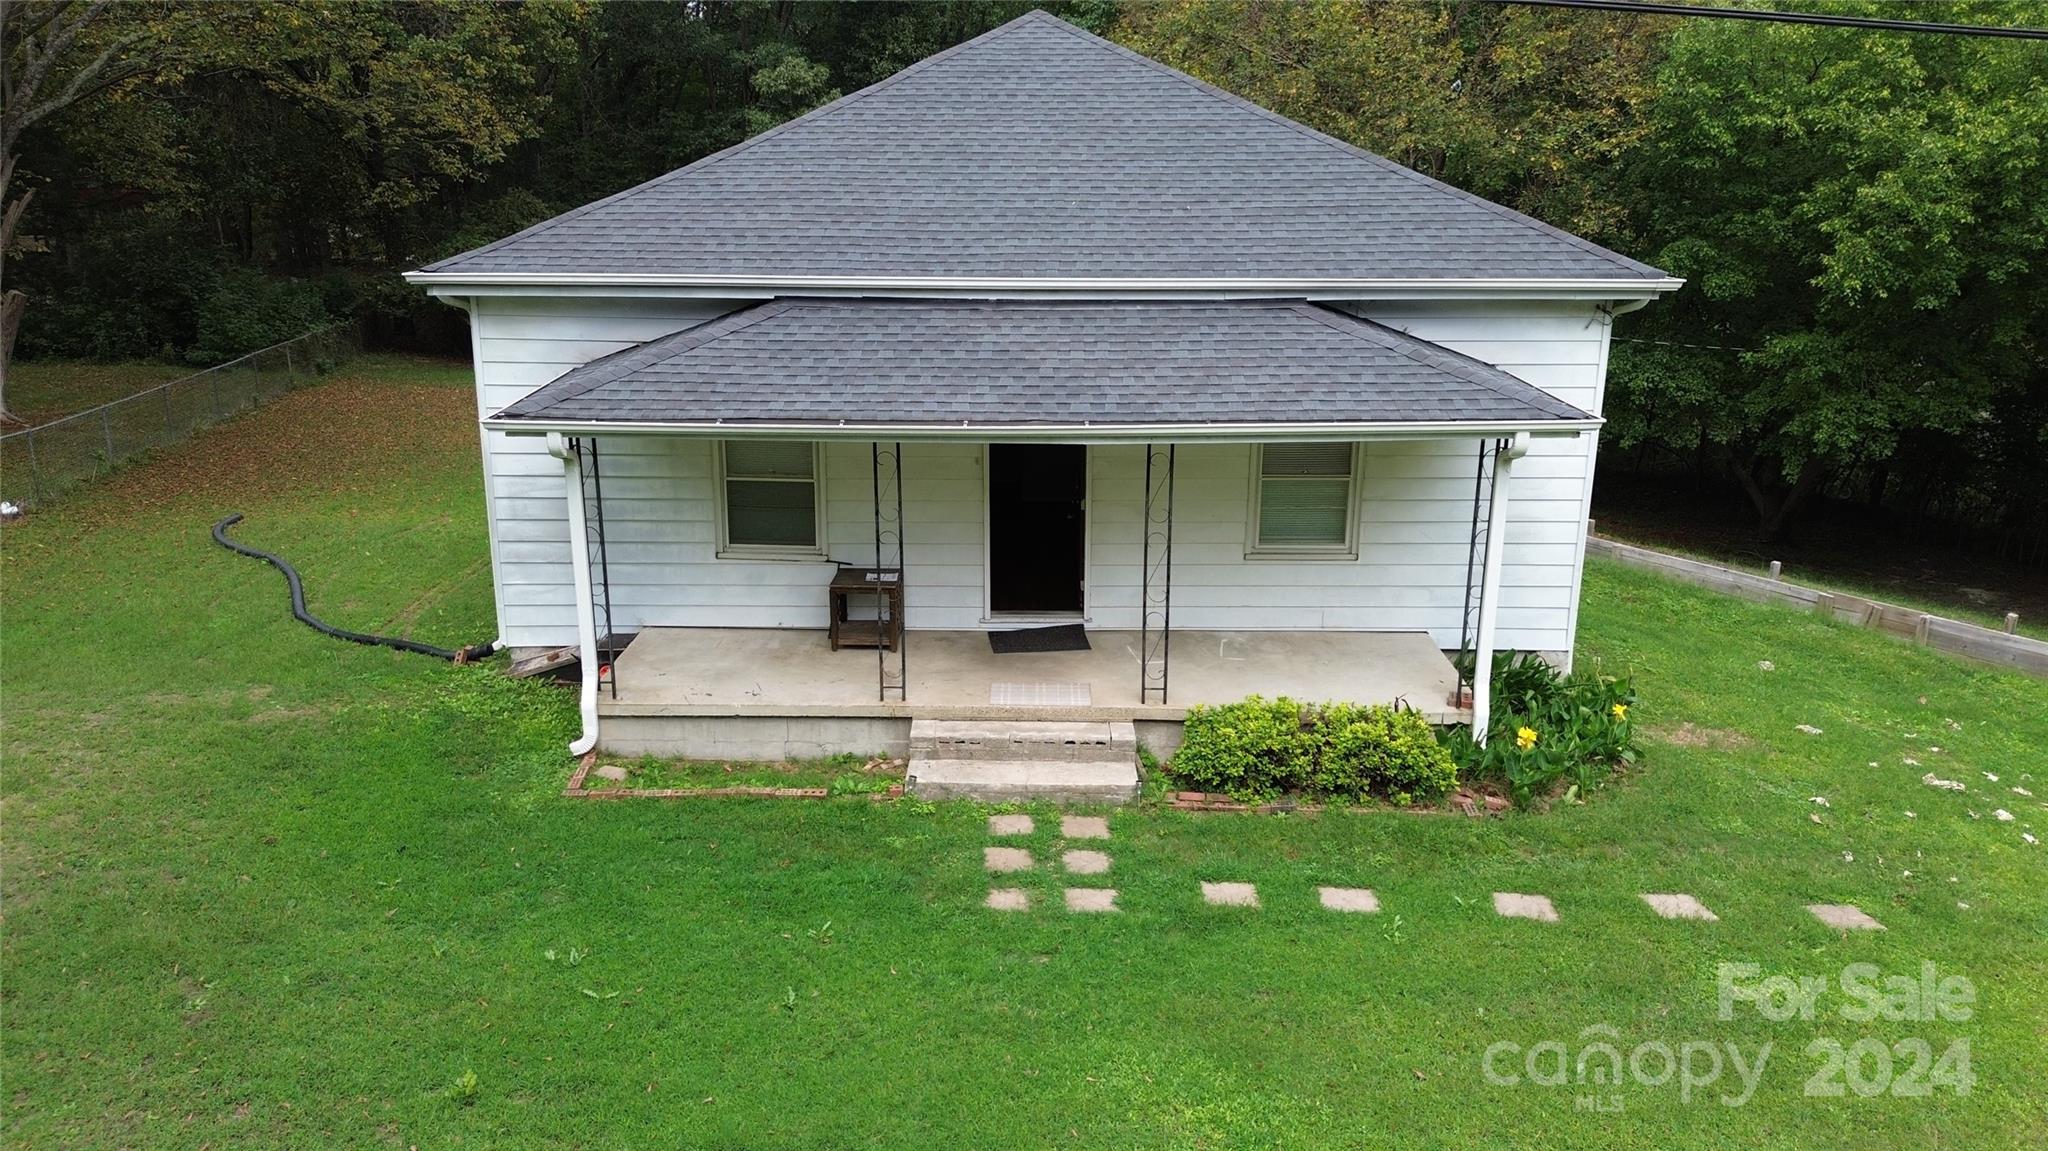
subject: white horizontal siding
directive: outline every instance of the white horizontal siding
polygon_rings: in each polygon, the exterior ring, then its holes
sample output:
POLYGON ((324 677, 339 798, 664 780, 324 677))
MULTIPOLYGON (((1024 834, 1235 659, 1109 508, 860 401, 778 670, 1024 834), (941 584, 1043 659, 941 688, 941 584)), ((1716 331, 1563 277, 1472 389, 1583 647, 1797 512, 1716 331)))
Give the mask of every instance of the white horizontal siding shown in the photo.
MULTIPOLYGON (((489 297, 477 300, 471 315, 479 417, 492 414, 579 365, 630 346, 693 326, 738 306, 732 302, 693 300, 610 300, 566 297, 557 299, 489 297)), ((546 454, 544 439, 482 432, 486 498, 492 531, 494 576, 503 641, 518 648, 574 642, 576 633, 568 547, 567 513, 561 463, 546 454)), ((650 459, 645 443, 602 444, 606 480, 608 525, 640 503, 643 515, 660 518, 685 490, 683 480, 662 458, 650 459)), ((626 535, 676 536, 691 527, 685 522, 624 528, 626 535)), ((614 583, 615 604, 642 598, 640 587, 614 583)), ((657 586, 670 580, 666 572, 646 573, 657 586)), ((627 626, 615 609, 615 623, 627 626)))
MULTIPOLYGON (((1598 434, 1587 434, 1570 440, 1536 440, 1525 458, 1515 463, 1509 512, 1511 528, 1503 578, 1501 642, 1504 646, 1570 653, 1574 646, 1585 549, 1585 523, 1590 512, 1598 434), (1573 550, 1570 586, 1561 628, 1509 628, 1508 608, 1516 603, 1510 592, 1526 578, 1527 546, 1512 528, 1517 522, 1531 520, 1568 530, 1573 550), (1525 507, 1523 497, 1533 477, 1562 478, 1577 477, 1577 508, 1568 521, 1558 518, 1555 507, 1525 507)), ((1451 306, 1420 303, 1375 303, 1355 309, 1364 316, 1490 363, 1594 415, 1603 414, 1610 318, 1593 304, 1573 302, 1502 301, 1451 306)))
MULTIPOLYGON (((1278 560, 1245 557, 1251 457, 1245 445, 1191 445, 1180 448, 1175 525, 1174 624, 1186 628, 1429 630, 1446 648, 1457 645, 1464 597, 1476 440, 1370 444, 1365 448, 1356 560, 1278 560)), ((822 627, 832 563, 722 560, 716 557, 713 457, 709 441, 637 437, 600 439, 614 624, 622 629, 650 626, 822 627)), ((1569 651, 1575 620, 1594 445, 1588 438, 1538 441, 1516 467, 1503 578, 1501 642, 1511 647, 1569 651)), ((738 302, 523 297, 484 299, 475 318, 479 415, 493 413, 583 362, 712 318, 738 302)), ((505 640, 516 647, 573 642, 575 624, 561 468, 538 438, 484 434, 494 564, 505 640)), ((904 445, 908 610, 914 627, 952 629, 981 627, 984 608, 983 449, 976 445, 904 445)), ((1516 303, 1373 305, 1361 313, 1497 365, 1568 402, 1599 412, 1607 330, 1592 306, 1516 303)), ((1089 618, 1098 627, 1136 627, 1140 579, 1141 447, 1091 448, 1089 618)), ((828 554, 850 564, 874 559, 869 446, 834 443, 823 454, 828 554)))
MULTIPOLYGON (((1248 445, 1182 445, 1177 452, 1174 516, 1173 623, 1178 628, 1429 630, 1444 648, 1458 646, 1465 594, 1472 507, 1472 475, 1478 440, 1369 443, 1363 450, 1358 524, 1359 554, 1355 559, 1279 559, 1246 556, 1252 450, 1248 445)), ((1538 477, 1518 486, 1511 505, 1500 623, 1503 644, 1561 651, 1578 573, 1575 538, 1581 480, 1538 477)), ((1090 586, 1091 615, 1099 627, 1135 628, 1141 594, 1142 447, 1091 448, 1093 561, 1090 586)))

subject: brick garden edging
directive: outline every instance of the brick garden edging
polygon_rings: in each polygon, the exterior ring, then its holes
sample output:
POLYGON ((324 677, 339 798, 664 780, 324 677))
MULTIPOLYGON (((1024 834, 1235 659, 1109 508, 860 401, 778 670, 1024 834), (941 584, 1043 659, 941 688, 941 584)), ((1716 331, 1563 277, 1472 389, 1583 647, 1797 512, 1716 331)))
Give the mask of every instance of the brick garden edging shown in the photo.
MULTIPOLYGON (((586 778, 595 765, 597 752, 593 751, 584 756, 562 792, 564 798, 604 800, 646 798, 655 799, 737 797, 790 799, 825 799, 830 797, 830 789, 821 787, 789 788, 754 786, 729 786, 706 788, 668 788, 642 789, 619 787, 589 788, 584 786, 586 778)), ((900 798, 904 787, 899 783, 890 786, 886 792, 868 793, 867 799, 878 801, 900 798)))
MULTIPOLYGON (((1177 791, 1169 793, 1169 805, 1178 810, 1250 813, 1255 814, 1294 813, 1314 813, 1326 810, 1326 806, 1319 803, 1285 801, 1253 804, 1235 800, 1226 793, 1208 793, 1196 791, 1177 791)), ((1502 797, 1472 793, 1460 790, 1450 797, 1453 807, 1467 816, 1478 817, 1507 810, 1511 805, 1502 797)), ((1409 814, 1425 815, 1448 814, 1444 809, 1435 807, 1392 808, 1409 814)), ((1362 807, 1358 810, 1384 810, 1377 807, 1362 807)))

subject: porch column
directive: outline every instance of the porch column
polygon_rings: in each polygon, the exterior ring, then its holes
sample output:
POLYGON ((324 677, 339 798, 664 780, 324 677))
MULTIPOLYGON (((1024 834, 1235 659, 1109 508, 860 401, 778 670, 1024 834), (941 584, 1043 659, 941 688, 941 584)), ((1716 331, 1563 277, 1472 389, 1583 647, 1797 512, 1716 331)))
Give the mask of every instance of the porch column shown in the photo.
POLYGON ((1491 715, 1491 670, 1494 662, 1498 599, 1506 541, 1505 535, 1513 461, 1526 454, 1529 442, 1528 433, 1517 433, 1514 438, 1496 446, 1489 505, 1473 676, 1472 730, 1475 740, 1482 745, 1486 742, 1491 715))
POLYGON ((907 702, 907 578, 905 555, 901 442, 871 442, 874 525, 875 569, 876 646, 878 662, 878 701, 889 703, 892 693, 897 701, 907 702), (900 591, 901 617, 891 615, 889 608, 890 596, 884 580, 892 570, 900 591), (893 632, 895 665, 891 668, 889 639, 893 632))
POLYGON ((563 462, 568 519, 568 528, 580 659, 581 679, 579 702, 582 726, 581 736, 568 746, 572 755, 581 756, 595 748, 598 738, 597 700, 600 676, 598 642, 592 608, 592 582, 580 456, 569 439, 559 433, 547 433, 548 452, 563 462))
POLYGON ((1167 704, 1169 687, 1173 504, 1176 445, 1147 444, 1142 513, 1140 632, 1140 704, 1167 704))

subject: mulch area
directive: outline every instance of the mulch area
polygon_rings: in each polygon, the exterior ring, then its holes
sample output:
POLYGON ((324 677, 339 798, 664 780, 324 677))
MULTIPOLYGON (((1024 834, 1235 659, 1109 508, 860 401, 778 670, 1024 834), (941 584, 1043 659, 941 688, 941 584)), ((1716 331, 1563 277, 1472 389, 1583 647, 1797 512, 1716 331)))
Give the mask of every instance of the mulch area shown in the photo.
MULTIPOLYGON (((831 796, 830 788, 812 787, 725 786, 690 788, 630 788, 619 785, 588 787, 589 775, 597 763, 597 753, 593 751, 582 758, 561 794, 566 798, 613 799, 648 798, 668 799, 679 798, 727 798, 738 797, 792 799, 825 799, 831 796)), ((901 798, 904 790, 902 784, 894 784, 884 792, 865 793, 870 800, 879 801, 901 798)))

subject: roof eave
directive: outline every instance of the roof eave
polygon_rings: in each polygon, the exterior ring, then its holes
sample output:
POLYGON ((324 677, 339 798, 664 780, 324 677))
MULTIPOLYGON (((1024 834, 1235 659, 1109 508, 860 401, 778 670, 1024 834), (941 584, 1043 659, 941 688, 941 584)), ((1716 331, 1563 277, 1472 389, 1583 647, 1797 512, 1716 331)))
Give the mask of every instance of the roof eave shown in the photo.
POLYGON ((792 293, 812 295, 913 295, 1024 298, 1043 296, 1107 297, 1126 299, 1199 296, 1243 296, 1324 299, 1390 298, 1411 299, 1499 299, 1503 298, 1648 299, 1677 290, 1685 281, 1675 277, 1553 278, 1129 278, 887 277, 433 272, 418 270, 404 273, 404 279, 441 297, 488 295, 581 295, 767 297, 792 293))
POLYGON ((1272 442, 1350 440, 1395 440, 1503 437, 1523 433, 1536 437, 1567 438, 1598 430, 1605 422, 1597 417, 1508 420, 1260 422, 1181 424, 1014 424, 962 422, 939 424, 778 423, 747 421, 682 421, 578 420, 494 415, 480 421, 484 428, 512 435, 657 435, 699 437, 878 441, 1062 442, 1099 444, 1272 442))

